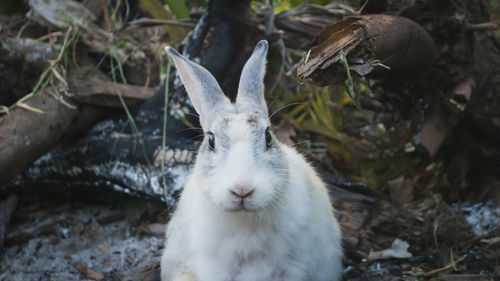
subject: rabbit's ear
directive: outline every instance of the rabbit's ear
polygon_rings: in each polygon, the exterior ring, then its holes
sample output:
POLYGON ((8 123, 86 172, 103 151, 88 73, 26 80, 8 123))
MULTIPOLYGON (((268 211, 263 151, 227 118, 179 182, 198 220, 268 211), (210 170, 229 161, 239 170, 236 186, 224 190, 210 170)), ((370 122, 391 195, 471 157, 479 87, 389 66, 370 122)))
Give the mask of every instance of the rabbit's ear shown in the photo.
POLYGON ((268 42, 265 40, 261 40, 256 46, 253 53, 243 68, 240 79, 236 103, 238 111, 257 112, 267 116, 267 107, 264 96, 264 79, 266 67, 266 59, 268 48, 268 42))
POLYGON ((176 66, 180 78, 184 85, 194 107, 200 116, 200 122, 203 127, 204 121, 208 119, 216 112, 224 110, 231 105, 230 101, 223 93, 218 83, 211 73, 203 67, 191 61, 177 52, 176 50, 170 47, 166 47, 165 50, 173 60, 176 66))

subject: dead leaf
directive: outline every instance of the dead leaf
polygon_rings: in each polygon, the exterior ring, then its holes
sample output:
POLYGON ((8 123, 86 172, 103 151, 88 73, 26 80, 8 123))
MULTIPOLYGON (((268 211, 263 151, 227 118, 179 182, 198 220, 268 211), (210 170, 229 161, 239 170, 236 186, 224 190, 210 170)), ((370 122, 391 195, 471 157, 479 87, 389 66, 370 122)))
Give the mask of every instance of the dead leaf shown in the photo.
POLYGON ((108 245, 104 243, 99 245, 99 250, 103 252, 108 253, 110 249, 109 250, 109 245, 108 245))
POLYGON ((89 280, 94 280, 98 281, 99 280, 103 280, 105 276, 104 275, 103 273, 99 272, 98 272, 87 267, 87 266, 80 262, 75 262, 73 265, 77 270, 86 276, 86 278, 91 279, 89 280))
POLYGON ((370 251, 368 258, 368 260, 376 260, 396 258, 400 258, 400 259, 413 257, 412 256, 412 254, 408 252, 409 244, 405 241, 399 239, 395 239, 392 244, 391 248, 386 249, 381 251, 370 251))

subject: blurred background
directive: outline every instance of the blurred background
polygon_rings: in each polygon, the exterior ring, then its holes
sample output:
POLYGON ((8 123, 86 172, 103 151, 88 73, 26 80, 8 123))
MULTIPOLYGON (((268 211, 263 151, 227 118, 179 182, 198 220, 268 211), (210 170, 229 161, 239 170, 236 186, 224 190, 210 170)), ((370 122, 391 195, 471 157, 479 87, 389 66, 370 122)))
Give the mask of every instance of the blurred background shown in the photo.
POLYGON ((235 100, 240 71, 259 40, 266 39, 270 44, 266 81, 266 97, 276 138, 300 151, 311 161, 327 184, 344 234, 344 280, 498 280, 500 272, 500 3, 495 0, 472 1, 468 0, 263 1, 197 0, 1 0, 0 11, 0 280, 156 280, 166 225, 196 156, 196 148, 203 137, 197 117, 164 47, 170 45, 211 71, 228 97, 235 100))

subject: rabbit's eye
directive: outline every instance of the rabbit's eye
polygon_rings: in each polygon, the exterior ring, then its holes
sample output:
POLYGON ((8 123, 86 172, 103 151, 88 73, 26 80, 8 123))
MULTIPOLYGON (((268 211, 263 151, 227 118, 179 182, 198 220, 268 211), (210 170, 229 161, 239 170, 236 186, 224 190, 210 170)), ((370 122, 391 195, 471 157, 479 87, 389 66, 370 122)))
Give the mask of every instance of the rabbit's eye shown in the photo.
POLYGON ((209 148, 212 150, 215 150, 215 138, 213 133, 211 132, 207 132, 208 140, 209 144, 209 148))
POLYGON ((270 127, 267 127, 265 132, 266 144, 266 149, 269 149, 272 145, 272 137, 270 133, 270 127))

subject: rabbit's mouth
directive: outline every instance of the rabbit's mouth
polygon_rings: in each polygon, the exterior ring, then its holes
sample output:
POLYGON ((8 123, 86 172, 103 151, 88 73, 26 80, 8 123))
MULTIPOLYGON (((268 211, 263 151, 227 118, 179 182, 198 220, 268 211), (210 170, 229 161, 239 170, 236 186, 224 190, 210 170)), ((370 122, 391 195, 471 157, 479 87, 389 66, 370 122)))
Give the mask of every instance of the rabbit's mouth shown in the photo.
POLYGON ((260 208, 254 205, 251 201, 252 200, 245 199, 241 199, 237 201, 233 201, 230 207, 226 208, 227 211, 232 212, 255 212, 259 210, 260 210, 260 208))

